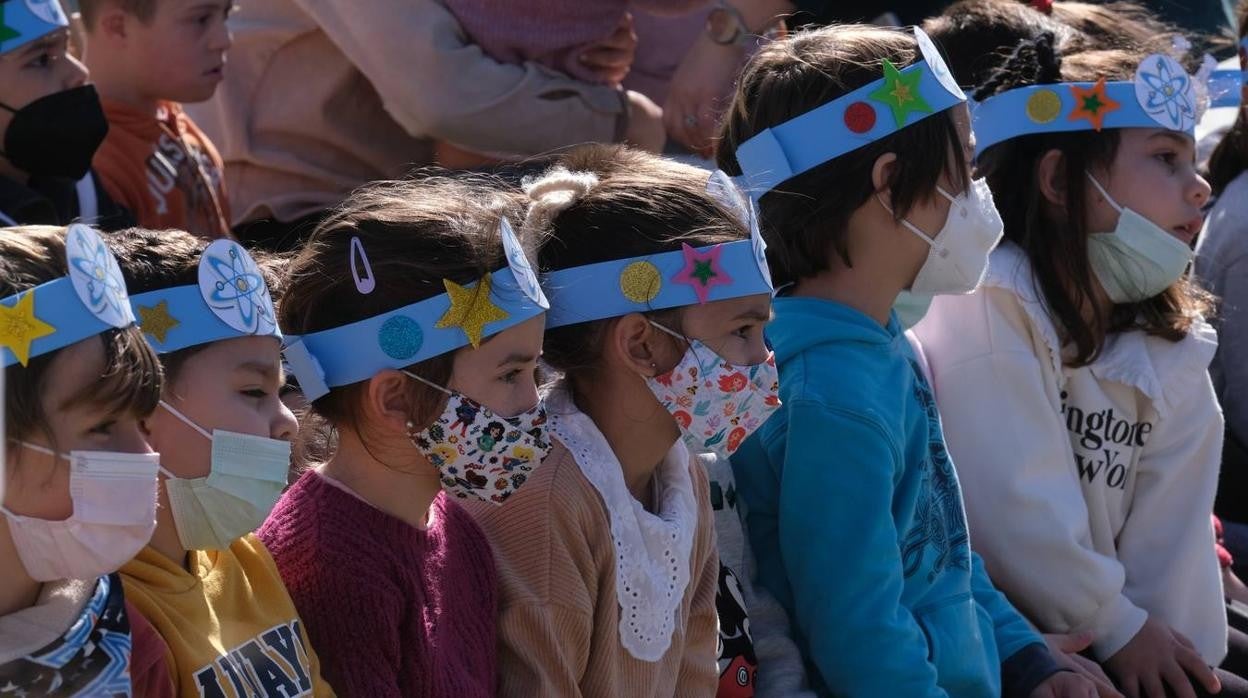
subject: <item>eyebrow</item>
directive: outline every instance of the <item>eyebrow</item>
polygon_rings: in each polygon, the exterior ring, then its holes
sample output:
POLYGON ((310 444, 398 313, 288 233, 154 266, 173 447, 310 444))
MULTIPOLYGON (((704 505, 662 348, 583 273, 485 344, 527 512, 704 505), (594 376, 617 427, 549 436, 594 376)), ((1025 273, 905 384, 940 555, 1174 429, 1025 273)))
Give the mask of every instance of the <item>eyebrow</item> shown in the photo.
POLYGON ((276 365, 261 361, 245 361, 237 366, 236 370, 241 371, 252 372, 261 374, 265 378, 281 377, 281 369, 280 364, 276 365))
POLYGON ((764 323, 769 322, 773 319, 774 315, 770 308, 766 312, 755 309, 748 309, 731 319, 734 321, 741 320, 756 320, 764 323))
POLYGON ((1150 141, 1154 139, 1160 138, 1174 142, 1179 145, 1187 147, 1192 147, 1195 143, 1194 138, 1186 134, 1168 130, 1160 130, 1147 137, 1150 141))
POLYGON ((498 366, 500 367, 512 364, 524 364, 536 361, 538 357, 532 354, 514 353, 509 355, 499 362, 498 366))
POLYGON ((23 48, 17 57, 19 61, 24 60, 39 53, 55 49, 63 40, 67 40, 68 34, 63 30, 59 30, 40 38, 23 48))

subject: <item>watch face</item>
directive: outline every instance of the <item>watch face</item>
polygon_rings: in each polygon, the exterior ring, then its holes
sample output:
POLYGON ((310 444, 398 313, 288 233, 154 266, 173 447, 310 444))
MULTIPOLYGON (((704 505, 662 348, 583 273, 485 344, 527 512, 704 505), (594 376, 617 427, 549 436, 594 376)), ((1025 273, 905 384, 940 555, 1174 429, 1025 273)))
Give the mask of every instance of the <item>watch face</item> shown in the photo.
POLYGON ((734 42, 740 34, 740 27, 736 17, 729 11, 722 7, 714 7, 707 17, 707 33, 712 40, 717 43, 726 44, 734 42))

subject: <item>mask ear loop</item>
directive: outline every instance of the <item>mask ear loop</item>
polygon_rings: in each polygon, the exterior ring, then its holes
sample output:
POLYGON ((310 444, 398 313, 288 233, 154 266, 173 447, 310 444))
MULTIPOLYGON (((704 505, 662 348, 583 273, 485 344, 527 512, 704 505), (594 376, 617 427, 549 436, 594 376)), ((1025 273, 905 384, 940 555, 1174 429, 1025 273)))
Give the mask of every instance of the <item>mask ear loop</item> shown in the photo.
POLYGON ((1115 210, 1117 212, 1121 214, 1123 209, 1109 194, 1103 186, 1098 181, 1098 180, 1089 173, 1085 172, 1086 175, 1093 185, 1106 200, 1115 210))
POLYGON ((212 434, 191 420, 178 410, 162 399, 158 404, 175 417, 201 435, 210 440, 212 439, 212 434))
POLYGON ((409 377, 425 385, 441 392, 449 396, 454 396, 455 392, 451 390, 432 382, 416 374, 404 369, 400 369, 400 372, 409 377))
MULTIPOLYGON (((901 225, 925 242, 932 248, 938 247, 933 239, 927 235, 905 218, 899 220, 901 225)), ((878 194, 875 194, 876 201, 892 216, 896 216, 894 210, 881 199, 878 194)), ((942 189, 939 192, 948 196, 942 189)))

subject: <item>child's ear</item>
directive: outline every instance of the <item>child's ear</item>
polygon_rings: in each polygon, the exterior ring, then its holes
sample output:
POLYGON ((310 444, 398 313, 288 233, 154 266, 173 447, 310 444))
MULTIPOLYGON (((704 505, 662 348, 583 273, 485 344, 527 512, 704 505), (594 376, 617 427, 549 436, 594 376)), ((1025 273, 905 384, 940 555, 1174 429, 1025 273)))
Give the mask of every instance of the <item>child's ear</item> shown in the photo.
POLYGON ((388 432, 407 433, 407 422, 416 411, 412 405, 411 386, 411 379, 398 370, 387 369, 379 372, 370 379, 367 384, 363 408, 364 415, 368 423, 374 424, 388 432))
POLYGON ((625 369, 640 375, 654 376, 659 374, 656 336, 657 332, 645 317, 638 312, 618 318, 608 330, 608 340, 606 349, 614 363, 622 364, 625 369))
POLYGON ((872 186, 875 193, 880 196, 886 198, 886 203, 891 207, 891 198, 888 191, 893 171, 897 161, 896 153, 888 152, 883 154, 877 158, 872 167, 872 186))
POLYGON ((1044 154, 1037 163, 1036 180, 1040 193, 1048 203, 1060 208, 1065 208, 1067 195, 1067 188, 1065 178, 1065 161, 1063 153, 1057 149, 1051 149, 1044 154))
POLYGON ((124 40, 128 34, 128 22, 129 16, 119 3, 113 2, 106 2, 100 8, 100 13, 96 20, 94 31, 89 31, 88 35, 94 34, 113 39, 124 40))

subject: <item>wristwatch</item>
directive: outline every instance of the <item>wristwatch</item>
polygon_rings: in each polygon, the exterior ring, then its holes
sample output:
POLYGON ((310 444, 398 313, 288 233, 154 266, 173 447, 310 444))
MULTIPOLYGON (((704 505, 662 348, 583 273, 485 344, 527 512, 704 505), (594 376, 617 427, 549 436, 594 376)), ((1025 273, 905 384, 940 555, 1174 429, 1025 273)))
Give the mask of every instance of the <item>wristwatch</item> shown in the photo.
POLYGON ((709 13, 706 24, 706 34, 714 43, 722 45, 744 45, 750 41, 751 34, 740 11, 723 0, 717 0, 716 4, 709 13))

